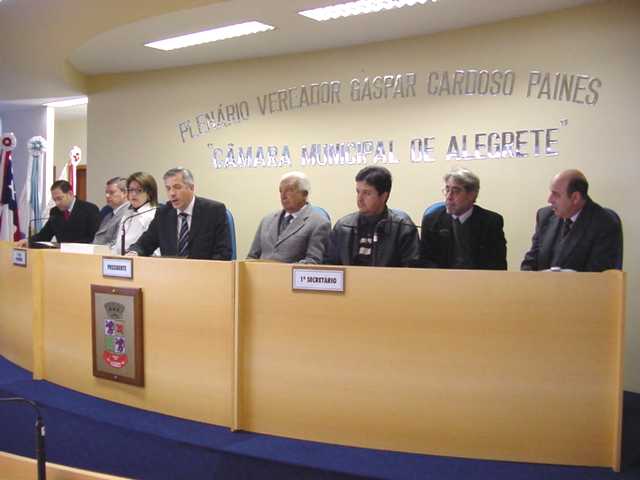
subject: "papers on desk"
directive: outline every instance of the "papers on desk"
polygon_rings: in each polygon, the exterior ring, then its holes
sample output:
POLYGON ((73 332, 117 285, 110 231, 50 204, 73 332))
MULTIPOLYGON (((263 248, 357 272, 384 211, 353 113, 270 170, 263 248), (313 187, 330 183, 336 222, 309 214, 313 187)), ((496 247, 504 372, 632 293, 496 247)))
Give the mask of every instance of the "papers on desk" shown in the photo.
POLYGON ((94 254, 101 255, 110 255, 111 251, 107 245, 101 245, 81 243, 61 243, 60 248, 61 252, 70 253, 94 254))
POLYGON ((55 249, 59 248, 59 244, 55 242, 43 241, 36 241, 30 243, 30 248, 39 249, 55 249))

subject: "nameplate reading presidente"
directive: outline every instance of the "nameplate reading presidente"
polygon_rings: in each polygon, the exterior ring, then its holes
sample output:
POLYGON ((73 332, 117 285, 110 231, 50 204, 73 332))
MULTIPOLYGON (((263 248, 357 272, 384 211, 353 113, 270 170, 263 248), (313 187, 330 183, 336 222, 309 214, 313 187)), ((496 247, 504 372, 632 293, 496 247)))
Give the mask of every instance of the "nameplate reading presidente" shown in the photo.
POLYGON ((312 269, 306 268, 292 267, 292 290, 305 290, 329 292, 344 292, 344 269, 312 269))
POLYGON ((27 250, 23 249, 15 248, 12 251, 12 262, 14 266, 18 266, 25 267, 27 266, 27 250))
POLYGON ((133 259, 128 258, 102 257, 102 272, 104 277, 112 277, 133 279, 133 259))

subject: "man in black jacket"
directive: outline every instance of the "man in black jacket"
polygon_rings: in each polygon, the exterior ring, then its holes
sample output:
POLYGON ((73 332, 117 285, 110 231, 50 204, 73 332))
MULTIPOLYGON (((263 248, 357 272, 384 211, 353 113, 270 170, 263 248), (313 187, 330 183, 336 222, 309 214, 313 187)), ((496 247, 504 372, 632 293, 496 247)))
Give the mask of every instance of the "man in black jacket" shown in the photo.
POLYGON ((530 250, 526 254, 521 266, 521 270, 546 270, 554 267, 585 272, 598 272, 610 269, 621 268, 622 244, 622 232, 620 222, 616 215, 592 201, 588 194, 588 183, 586 177, 579 170, 567 170, 556 175, 551 183, 548 201, 551 205, 538 210, 536 218, 536 226, 530 250))
POLYGON ((506 253, 506 242, 503 230, 503 219, 501 215, 475 205, 480 186, 479 178, 468 169, 458 168, 444 176, 445 186, 443 190, 445 197, 445 204, 423 217, 421 232, 422 238, 419 265, 425 267, 442 268, 507 270, 506 253))
MULTIPOLYGON (((51 194, 56 206, 51 208, 48 220, 40 231, 29 238, 29 244, 41 241, 51 241, 54 236, 57 242, 91 243, 100 223, 98 207, 92 203, 75 198, 70 183, 64 180, 58 180, 51 185, 51 194)), ((17 245, 26 246, 27 240, 21 240, 17 245)))
POLYGON ((390 194, 392 182, 391 174, 386 168, 379 166, 368 166, 359 171, 355 179, 358 211, 350 214, 337 221, 330 235, 328 252, 324 262, 330 264, 393 267, 406 267, 416 261, 419 244, 417 229, 408 215, 402 212, 387 208, 387 201, 390 194))
POLYGON ((188 169, 179 167, 168 170, 163 177, 169 202, 159 208, 149 227, 129 249, 126 255, 137 255, 150 256, 158 247, 162 256, 174 256, 194 259, 227 260, 231 259, 231 247, 225 205, 219 202, 195 196, 193 175, 188 169))

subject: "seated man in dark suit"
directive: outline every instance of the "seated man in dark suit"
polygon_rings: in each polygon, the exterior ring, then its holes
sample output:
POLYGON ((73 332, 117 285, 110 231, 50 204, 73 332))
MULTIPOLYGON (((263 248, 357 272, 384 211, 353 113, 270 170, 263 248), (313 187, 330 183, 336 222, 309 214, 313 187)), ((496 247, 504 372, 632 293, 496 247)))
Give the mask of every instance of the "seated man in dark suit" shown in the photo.
POLYGON ((597 272, 616 268, 621 250, 622 235, 620 223, 612 214, 591 200, 588 194, 588 180, 579 170, 567 170, 556 175, 551 183, 548 201, 551 206, 542 208, 537 212, 535 232, 532 239, 532 244, 521 265, 521 270, 544 270, 556 268, 588 272, 597 272))
POLYGON ((195 196, 193 175, 188 169, 179 167, 168 170, 163 177, 169 201, 166 205, 159 207, 149 227, 135 243, 129 247, 127 255, 138 255, 149 256, 159 247, 161 256, 174 256, 194 259, 227 260, 231 259, 231 249, 225 205, 219 202, 195 196))
POLYGON ((387 201, 390 194, 392 183, 391 173, 386 168, 379 166, 368 166, 359 171, 355 178, 358 212, 349 214, 337 221, 330 235, 328 253, 325 263, 337 265, 351 265, 393 267, 405 267, 411 265, 417 258, 419 247, 417 228, 407 214, 387 208, 387 201))
POLYGON ((456 168, 444 176, 445 186, 443 190, 445 197, 445 205, 434 210, 423 218, 421 232, 421 248, 419 265, 424 267, 441 268, 507 270, 506 251, 506 242, 503 230, 503 219, 501 215, 483 208, 475 204, 479 192, 480 184, 479 178, 468 169, 456 168))
MULTIPOLYGON (((58 180, 52 184, 50 191, 56 206, 51 208, 48 220, 40 231, 29 238, 29 244, 41 241, 51 241, 54 236, 57 242, 91 243, 99 224, 99 211, 97 206, 92 203, 75 198, 70 183, 64 180, 58 180)), ((18 242, 18 246, 27 246, 26 239, 18 242)))
POLYGON ((281 204, 283 208, 264 217, 259 226, 248 255, 248 259, 268 259, 288 263, 307 263, 314 264, 322 263, 330 230, 330 221, 321 213, 315 210, 307 201, 310 188, 310 183, 305 174, 298 172, 291 172, 282 176, 279 187, 281 204))

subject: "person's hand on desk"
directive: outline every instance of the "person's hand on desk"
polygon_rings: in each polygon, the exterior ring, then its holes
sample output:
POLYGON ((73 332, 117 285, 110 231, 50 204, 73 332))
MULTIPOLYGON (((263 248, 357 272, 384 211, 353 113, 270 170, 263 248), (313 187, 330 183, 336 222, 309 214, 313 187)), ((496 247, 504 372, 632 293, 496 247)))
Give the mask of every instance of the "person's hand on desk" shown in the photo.
POLYGON ((134 256, 138 256, 138 254, 137 252, 133 250, 130 250, 125 253, 125 256, 131 257, 134 256))
POLYGON ((28 240, 26 239, 22 239, 14 243, 17 248, 27 248, 28 244, 28 240))

